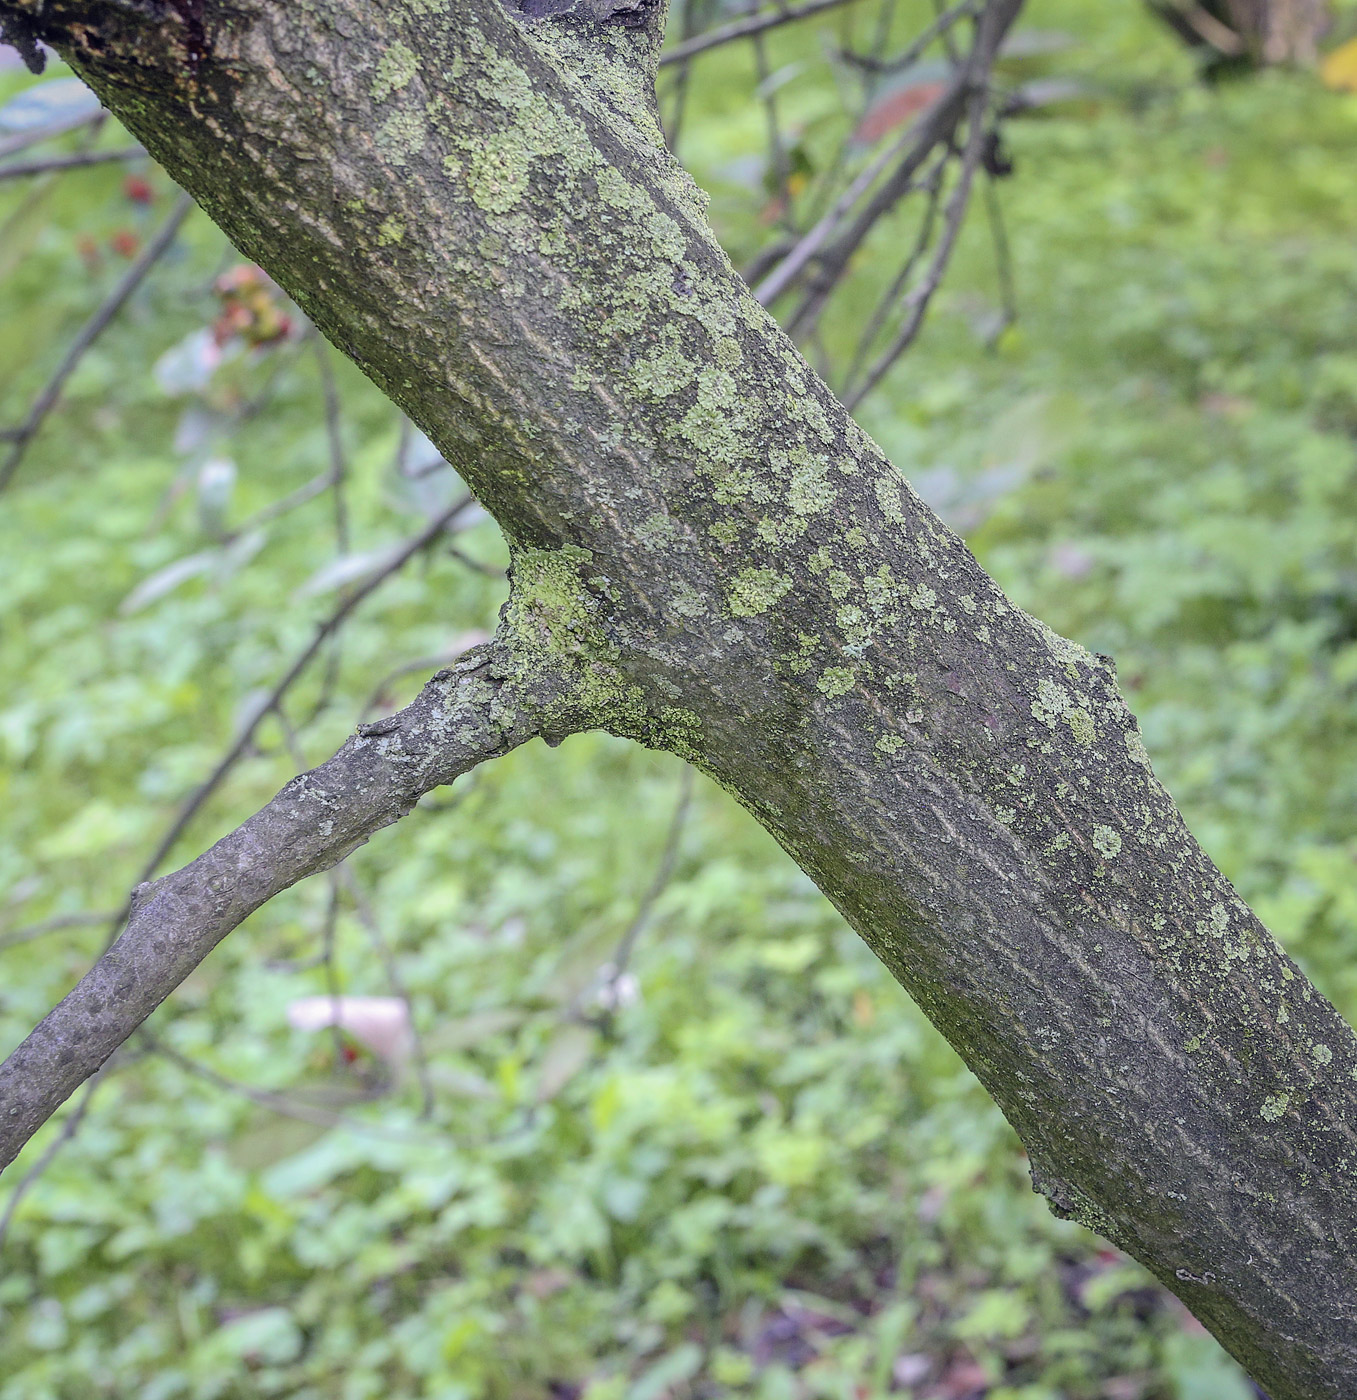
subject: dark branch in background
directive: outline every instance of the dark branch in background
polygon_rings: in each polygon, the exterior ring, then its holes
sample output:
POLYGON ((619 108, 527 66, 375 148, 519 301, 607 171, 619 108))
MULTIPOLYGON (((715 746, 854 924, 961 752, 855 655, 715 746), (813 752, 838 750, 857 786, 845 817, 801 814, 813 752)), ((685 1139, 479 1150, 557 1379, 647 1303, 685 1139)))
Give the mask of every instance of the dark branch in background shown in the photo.
MULTIPOLYGON (((800 204, 804 214, 798 221, 789 175, 788 144, 772 93, 765 94, 769 168, 774 178, 780 236, 753 260, 748 275, 759 301, 770 307, 799 290, 800 300, 779 317, 804 346, 815 347, 820 318, 865 242, 910 194, 928 192, 918 238, 870 321, 871 333, 861 341, 849 384, 898 313, 904 321, 891 335, 852 402, 868 392, 915 339, 954 248, 984 150, 996 142, 988 100, 992 69, 1020 6, 1019 0, 961 0, 945 8, 897 54, 881 56, 894 14, 888 2, 881 5, 869 54, 841 47, 837 57, 862 77, 862 99, 857 120, 800 204), (948 84, 907 128, 873 153, 863 153, 855 142, 885 76, 905 71, 941 40, 955 69, 948 84), (935 237, 937 204, 952 165, 957 167, 936 253, 920 286, 908 289, 914 270, 935 237), (956 27, 969 18, 975 22, 970 46, 955 43, 956 27)), ((819 0, 815 3, 756 13, 702 34, 688 35, 661 58, 662 65, 679 64, 668 135, 673 146, 692 58, 741 39, 752 41, 756 71, 765 87, 771 76, 761 37, 775 26, 833 9, 841 0, 819 0)), ((1001 230, 990 210, 1006 316, 1011 317, 1010 279, 1001 230)), ((698 6, 684 7, 685 27, 697 22, 698 6)))
POLYGON ((109 163, 138 160, 148 158, 144 148, 136 146, 113 150, 80 152, 0 166, 0 180, 38 175, 109 163))
POLYGON ((693 770, 685 765, 680 777, 679 794, 666 836, 660 859, 650 885, 644 895, 631 922, 620 939, 608 966, 604 985, 614 987, 627 970, 640 935, 648 924, 658 899, 670 883, 676 866, 680 842, 690 811, 693 792, 693 770))
POLYGON ((659 62, 662 68, 686 60, 715 48, 743 39, 760 35, 776 27, 853 3, 853 0, 809 0, 801 5, 782 8, 741 19, 679 43, 661 55, 659 62))
POLYGON ((96 926, 109 923, 115 916, 113 911, 76 913, 56 916, 20 927, 0 936, 0 951, 28 942, 55 932, 76 928, 96 926))
POLYGON ((317 334, 314 341, 322 388, 327 442, 330 456, 330 470, 328 478, 333 491, 334 524, 337 550, 341 555, 348 553, 350 534, 346 493, 348 469, 343 443, 340 404, 328 344, 317 334))
POLYGON ((906 298, 907 316, 904 324, 867 373, 862 383, 844 396, 844 404, 850 411, 877 385, 888 370, 917 337, 929 305, 941 282, 955 246, 967 209, 972 183, 979 164, 986 137, 984 121, 987 95, 983 88, 973 93, 968 119, 969 131, 960 174, 946 210, 942 235, 923 281, 906 298))
POLYGON ((66 382, 87 352, 145 279, 147 275, 171 245, 193 204, 188 195, 181 195, 167 219, 126 271, 110 295, 79 332, 46 385, 36 398, 23 422, 17 428, 0 433, 0 438, 13 444, 0 469, 0 492, 4 491, 13 479, 28 446, 59 399, 66 382))

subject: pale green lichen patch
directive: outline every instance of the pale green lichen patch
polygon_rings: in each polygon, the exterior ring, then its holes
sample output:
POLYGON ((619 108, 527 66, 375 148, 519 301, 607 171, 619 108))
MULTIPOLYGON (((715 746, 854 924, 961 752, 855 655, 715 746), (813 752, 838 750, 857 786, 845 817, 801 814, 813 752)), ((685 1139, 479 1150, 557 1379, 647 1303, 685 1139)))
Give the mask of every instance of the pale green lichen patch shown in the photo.
POLYGON ((388 215, 378 228, 378 246, 388 246, 401 243, 405 235, 405 226, 402 220, 394 215, 388 215))
POLYGON ((792 581, 790 577, 769 567, 742 569, 728 589, 727 599, 730 612, 736 616, 754 616, 765 612, 780 600, 790 588, 792 581))
POLYGON ((398 40, 388 47, 379 59, 371 88, 372 98, 379 103, 406 86, 413 80, 418 68, 418 61, 414 52, 398 40))
POLYGON ((822 693, 831 698, 843 695, 853 688, 856 682, 856 675, 851 669, 844 667, 829 667, 822 672, 817 681, 817 687, 822 693))
POLYGON ((896 479, 884 475, 877 478, 875 485, 875 493, 882 512, 893 524, 904 525, 905 515, 901 483, 896 479))
POLYGON ((1317 1043, 1311 1047, 1310 1053, 1313 1060, 1320 1065, 1329 1065, 1333 1059, 1333 1052, 1327 1044, 1317 1043))
POLYGON ((1259 1109, 1260 1115, 1265 1121, 1273 1122, 1279 1119, 1285 1111, 1290 1101, 1290 1093, 1283 1092, 1266 1098, 1259 1109))
POLYGON ((384 121, 376 133, 375 142, 378 151, 388 160, 397 165, 404 165, 421 152, 427 141, 427 124, 423 113, 416 109, 406 109, 394 113, 384 121))
POLYGON ((1092 841, 1095 848, 1106 860, 1114 859, 1120 852, 1122 848, 1121 838, 1117 832, 1109 826, 1100 824, 1094 827, 1092 841))
POLYGON ((651 399, 662 399, 685 388, 691 381, 695 372, 690 360, 674 345, 665 345, 651 352, 649 356, 638 361, 631 370, 631 382, 638 392, 651 399))
POLYGON ((883 736, 877 740, 875 747, 882 752, 892 755, 897 753, 906 746, 906 741, 899 735, 892 734, 883 736))
POLYGON ((509 212, 519 203, 527 189, 533 153, 519 141, 504 132, 490 137, 472 154, 468 177, 469 191, 474 202, 487 213, 502 214, 509 212))
POLYGON ((1070 709, 1064 717, 1076 743, 1082 747, 1092 747, 1097 739, 1097 730, 1093 720, 1086 710, 1076 707, 1070 709))
POLYGON ((785 457, 790 470, 790 485, 788 495, 788 503, 792 511, 800 515, 814 515, 824 510, 834 502, 837 492, 828 479, 828 462, 798 447, 785 457))

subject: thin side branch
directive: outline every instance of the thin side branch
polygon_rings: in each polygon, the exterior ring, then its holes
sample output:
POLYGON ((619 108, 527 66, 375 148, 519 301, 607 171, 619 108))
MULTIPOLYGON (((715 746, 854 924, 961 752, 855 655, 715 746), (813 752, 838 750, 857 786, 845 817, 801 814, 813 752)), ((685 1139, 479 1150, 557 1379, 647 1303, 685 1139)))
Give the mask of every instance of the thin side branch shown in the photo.
POLYGON ((60 397, 66 382, 86 353, 134 293, 157 262, 169 248, 193 205, 187 194, 181 196, 165 222, 127 270, 111 294, 81 329, 52 376, 36 398, 22 424, 5 434, 12 446, 0 470, 0 492, 4 491, 13 479, 27 447, 60 397))
POLYGON ((437 673, 409 708, 359 730, 330 761, 288 783, 270 803, 185 868, 137 888, 124 934, 0 1067, 0 1169, 8 1165, 31 1136, 81 1083, 87 1080, 234 928, 267 900, 307 876, 333 867, 377 831, 408 813, 423 794, 520 745, 538 732, 541 696, 523 694, 515 681, 519 660, 507 642, 497 641, 470 652, 451 669, 437 673))

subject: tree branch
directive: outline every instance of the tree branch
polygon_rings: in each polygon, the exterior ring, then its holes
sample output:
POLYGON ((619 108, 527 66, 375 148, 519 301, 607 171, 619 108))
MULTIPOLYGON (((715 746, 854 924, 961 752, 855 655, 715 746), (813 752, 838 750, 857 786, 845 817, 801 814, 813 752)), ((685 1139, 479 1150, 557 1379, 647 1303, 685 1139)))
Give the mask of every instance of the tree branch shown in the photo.
POLYGON ((233 928, 274 895, 307 876, 334 866, 381 828, 403 817, 422 795, 537 735, 542 707, 554 698, 540 670, 527 690, 516 681, 524 663, 509 644, 498 640, 475 650, 429 682, 419 697, 399 714, 362 727, 329 762, 290 781, 268 805, 186 867, 137 889, 123 935, 0 1067, 0 1169, 8 1165, 48 1116, 121 1045, 233 928))

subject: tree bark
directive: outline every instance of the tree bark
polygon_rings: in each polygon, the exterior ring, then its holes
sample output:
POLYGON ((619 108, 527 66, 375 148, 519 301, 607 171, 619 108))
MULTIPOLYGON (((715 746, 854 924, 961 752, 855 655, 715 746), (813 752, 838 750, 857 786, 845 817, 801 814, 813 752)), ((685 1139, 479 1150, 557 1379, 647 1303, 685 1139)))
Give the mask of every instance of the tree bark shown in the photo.
MULTIPOLYGON (((703 220, 703 197, 663 148, 651 87, 662 14, 649 0, 525 1, 523 15, 494 0, 308 0, 0 0, 0 11, 58 48, 172 175, 437 444, 504 528, 514 562, 498 645, 500 685, 541 696, 530 730, 598 726, 683 756, 728 788, 810 874, 970 1064, 1024 1140, 1038 1191, 1148 1265, 1278 1400, 1350 1400, 1357 1389, 1357 1041, 1198 848, 1157 780, 1106 657, 1093 656, 1015 608, 863 434, 737 277, 703 220)), ((255 888, 254 855, 244 847, 222 877, 255 888)), ((21 1091, 35 1071, 18 1065, 0 1074, 0 1096, 21 1091)), ((209 944, 261 900, 251 893, 215 925, 209 944)), ((1021 0, 1001 0, 981 22, 1007 25, 1021 0)))

